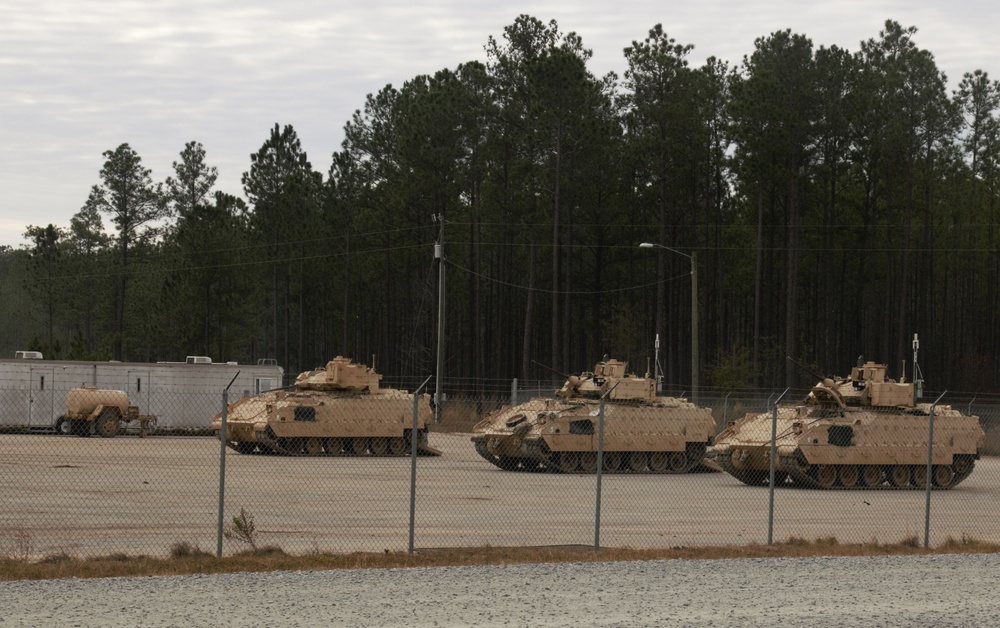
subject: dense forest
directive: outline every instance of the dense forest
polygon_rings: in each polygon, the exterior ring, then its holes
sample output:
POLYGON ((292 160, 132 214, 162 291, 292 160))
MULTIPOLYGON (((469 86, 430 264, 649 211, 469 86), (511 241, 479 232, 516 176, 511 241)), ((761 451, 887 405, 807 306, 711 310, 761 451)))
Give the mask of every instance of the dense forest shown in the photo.
POLYGON ((912 363, 912 338, 919 332, 921 368, 933 390, 993 391, 998 382, 1000 252, 997 221, 1000 175, 1000 85, 981 71, 968 71, 952 93, 931 52, 915 44, 916 29, 890 21, 857 51, 814 46, 809 37, 782 30, 756 40, 753 52, 734 65, 715 58, 691 68, 691 45, 677 43, 658 25, 624 50, 624 72, 597 77, 587 69, 591 54, 578 35, 522 15, 485 45, 486 62, 469 61, 369 94, 344 127, 345 140, 324 174, 313 167, 292 125, 276 124, 250 159, 239 192, 215 190, 217 172, 199 141, 186 142, 169 178, 157 183, 128 142, 107 150, 95 185, 68 226, 28 226, 22 248, 0 250, 1 350, 34 349, 58 359, 181 360, 188 354, 242 362, 274 357, 292 375, 341 354, 376 363, 387 376, 430 376, 437 366, 439 316, 443 315, 443 367, 446 389, 472 392, 513 379, 550 377, 539 363, 567 373, 587 370, 606 353, 645 371, 658 336, 665 385, 682 390, 696 380, 705 391, 802 385, 813 380, 786 355, 817 372, 845 374, 860 356, 889 364, 895 378, 912 363), (697 346, 697 376, 692 378, 692 346, 697 346), (697 343, 690 338, 696 313, 697 343))

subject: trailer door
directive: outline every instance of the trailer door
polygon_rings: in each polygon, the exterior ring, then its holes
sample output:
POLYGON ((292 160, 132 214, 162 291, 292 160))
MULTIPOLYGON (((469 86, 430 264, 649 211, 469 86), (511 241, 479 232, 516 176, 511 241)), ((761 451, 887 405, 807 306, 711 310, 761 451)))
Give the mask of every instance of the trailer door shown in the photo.
POLYGON ((55 404, 54 377, 54 367, 32 366, 29 369, 29 401, 27 426, 29 429, 48 428, 53 426, 58 411, 55 404))
POLYGON ((278 379, 274 377, 255 377, 255 389, 253 392, 254 395, 258 395, 265 392, 278 388, 278 379))
POLYGON ((137 369, 139 370, 128 369, 126 372, 126 383, 125 390, 128 395, 130 405, 135 405, 140 407, 140 412, 145 414, 152 413, 150 400, 152 388, 150 371, 147 369, 137 369))

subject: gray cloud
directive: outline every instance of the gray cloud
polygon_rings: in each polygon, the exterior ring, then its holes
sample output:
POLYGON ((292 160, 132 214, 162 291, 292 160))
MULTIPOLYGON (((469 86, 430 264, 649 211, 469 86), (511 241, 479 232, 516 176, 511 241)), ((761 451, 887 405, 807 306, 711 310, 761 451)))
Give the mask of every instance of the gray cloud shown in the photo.
POLYGON ((218 189, 240 195, 239 177, 275 122, 294 125, 316 169, 325 172, 342 139, 342 127, 367 94, 407 79, 474 59, 485 60, 484 45, 523 12, 545 21, 556 18, 562 31, 576 31, 594 54, 590 69, 596 74, 625 71, 622 50, 658 23, 680 43, 695 45, 692 64, 714 55, 735 65, 752 49, 754 39, 788 27, 811 38, 816 46, 833 44, 856 51, 860 40, 877 37, 885 18, 918 27, 917 44, 932 51, 954 86, 964 72, 983 68, 996 78, 991 29, 1000 11, 991 4, 969 0, 940 5, 935 1, 804 3, 788 0, 754 3, 712 0, 680 6, 661 2, 539 1, 506 3, 446 0, 419 6, 397 0, 381 2, 290 0, 280 4, 255 0, 199 0, 113 2, 89 0, 8 0, 0 12, 0 244, 20 245, 26 224, 66 226, 98 179, 103 152, 127 141, 137 150, 157 181, 165 178, 186 141, 203 142, 210 163, 220 169, 218 189))

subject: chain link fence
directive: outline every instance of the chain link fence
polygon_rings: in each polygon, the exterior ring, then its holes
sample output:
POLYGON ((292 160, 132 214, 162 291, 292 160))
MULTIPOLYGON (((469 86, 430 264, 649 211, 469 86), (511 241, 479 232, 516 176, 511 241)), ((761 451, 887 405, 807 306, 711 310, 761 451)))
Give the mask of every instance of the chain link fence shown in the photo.
MULTIPOLYGON (((605 439, 598 459, 568 456, 574 467, 563 469, 554 445, 542 450, 548 462, 505 464, 474 442, 474 427, 500 408, 540 398, 555 404, 551 382, 528 386, 507 382, 473 395, 451 395, 442 402, 439 424, 430 419, 429 396, 411 394, 390 409, 355 398, 343 422, 386 425, 394 432, 311 432, 318 442, 283 440, 282 447, 224 448, 212 430, 212 419, 224 406, 222 387, 213 393, 148 388, 100 398, 75 398, 74 387, 49 388, 43 397, 10 383, 0 388, 0 554, 36 558, 62 553, 79 556, 124 554, 167 555, 178 542, 228 554, 254 547, 277 546, 289 553, 400 551, 448 547, 590 545, 642 548, 761 544, 774 540, 834 538, 843 543, 889 543, 910 540, 937 546, 949 539, 1000 542, 996 521, 1000 499, 999 405, 987 395, 945 395, 936 408, 932 482, 952 451, 968 446, 968 430, 957 427, 958 413, 978 415, 984 438, 972 470, 946 490, 926 490, 918 473, 894 488, 893 468, 926 468, 928 415, 898 413, 852 427, 852 441, 839 447, 840 466, 853 465, 860 479, 841 469, 834 474, 830 491, 802 486, 782 457, 781 438, 807 438, 809 420, 795 416, 796 390, 784 396, 776 426, 778 472, 772 492, 769 474, 738 478, 710 460, 675 473, 682 460, 656 457, 653 444, 640 465, 631 467, 615 432, 628 413, 608 403, 585 408, 594 432, 567 422, 564 438, 605 439), (879 468, 878 489, 842 488, 861 485, 868 466, 879 468), (412 456, 413 423, 426 421, 426 440, 412 456), (885 447, 895 448, 896 464, 886 465, 879 456, 885 447)), ((770 417, 781 391, 702 395, 697 406, 709 409, 713 440, 747 413, 764 416, 754 447, 742 444, 743 467, 770 451, 770 417)), ((234 387, 228 400, 239 400, 251 391, 234 387)), ((804 472, 823 479, 818 466, 804 472)), ((311 422, 298 415, 288 421, 311 422)))

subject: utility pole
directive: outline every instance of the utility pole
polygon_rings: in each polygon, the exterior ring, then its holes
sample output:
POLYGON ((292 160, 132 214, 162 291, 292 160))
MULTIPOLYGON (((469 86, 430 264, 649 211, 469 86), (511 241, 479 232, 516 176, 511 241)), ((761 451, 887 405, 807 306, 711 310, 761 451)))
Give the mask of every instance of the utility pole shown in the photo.
POLYGON ((692 402, 697 404, 699 399, 700 379, 699 356, 699 325, 698 292, 697 250, 693 250, 690 256, 691 266, 691 330, 691 338, 692 402))
POLYGON ((443 248, 444 244, 444 223, 443 214, 433 214, 432 219, 440 224, 438 243, 435 244, 434 255, 438 265, 438 318, 437 341, 436 375, 434 399, 434 423, 440 423, 442 398, 441 385, 444 351, 445 311, 445 272, 443 248))

